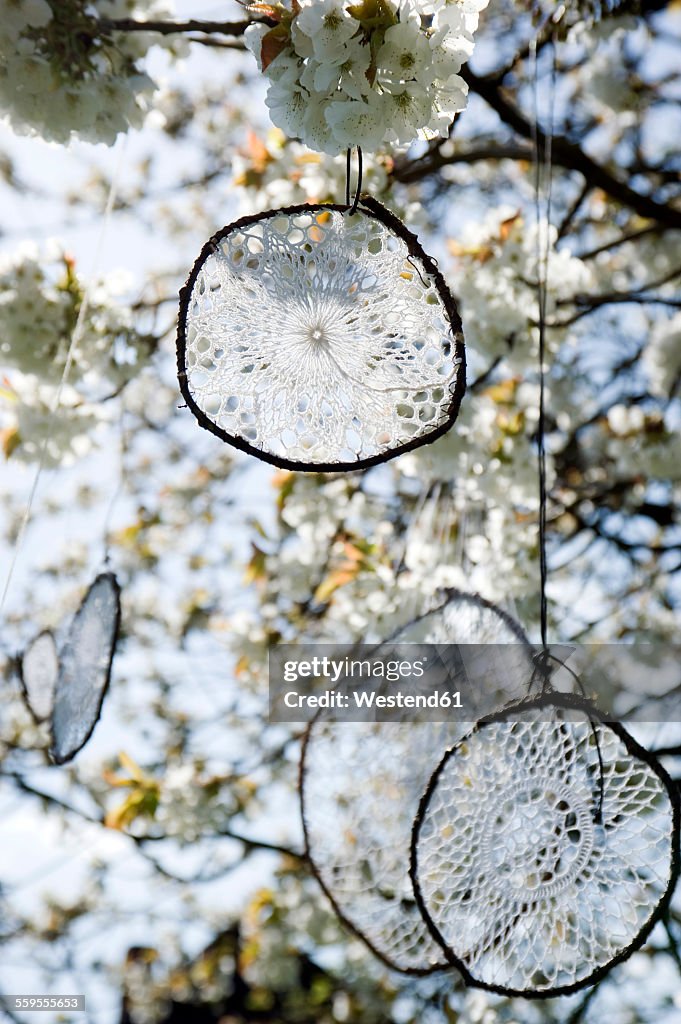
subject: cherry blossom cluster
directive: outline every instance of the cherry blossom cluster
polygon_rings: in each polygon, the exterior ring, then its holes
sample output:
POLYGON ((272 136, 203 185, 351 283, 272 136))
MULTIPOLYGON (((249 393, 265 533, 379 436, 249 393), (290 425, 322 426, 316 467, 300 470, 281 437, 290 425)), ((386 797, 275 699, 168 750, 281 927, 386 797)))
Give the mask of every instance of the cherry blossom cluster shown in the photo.
POLYGON ((273 28, 258 23, 249 27, 245 39, 270 83, 266 100, 272 121, 288 135, 302 140, 310 148, 335 155, 356 144, 371 152, 384 144, 408 144, 418 137, 447 136, 454 115, 466 106, 467 86, 458 73, 472 53, 479 14, 489 0, 364 0, 353 4, 344 0, 292 0, 290 7, 280 3, 267 7, 277 23, 273 28))
MULTIPOLYGON (((542 249, 547 240, 549 246, 547 310, 549 317, 555 318, 558 303, 566 302, 579 293, 587 292, 594 283, 589 267, 573 255, 567 246, 557 248, 557 229, 549 228, 548 240, 532 219, 528 221, 510 206, 490 210, 484 221, 464 225, 456 242, 451 242, 449 248, 456 261, 454 287, 462 305, 467 344, 484 357, 503 357, 512 371, 524 374, 528 358, 535 359, 538 344, 536 284, 538 234, 542 249)), ((564 339, 563 333, 553 328, 547 340, 554 352, 564 339)))
POLYGON ((681 313, 677 313, 668 319, 664 319, 655 324, 651 332, 649 343, 644 352, 643 360, 650 384, 651 393, 665 397, 673 395, 678 389, 681 382, 681 313))
POLYGON ((84 454, 92 446, 91 436, 98 423, 107 417, 107 404, 101 401, 135 377, 150 355, 154 344, 153 339, 138 332, 130 306, 121 298, 128 287, 127 275, 109 275, 91 285, 88 310, 72 359, 67 386, 62 390, 58 416, 54 414, 55 399, 85 292, 72 260, 51 244, 42 251, 30 244, 0 261, 0 372, 4 378, 0 395, 0 442, 5 456, 28 461, 38 458, 45 443, 45 463, 53 466, 84 454))
POLYGON ((160 43, 176 53, 186 45, 177 36, 159 37, 142 32, 122 33, 108 30, 101 24, 102 20, 133 16, 140 18, 169 15, 172 10, 161 0, 16 0, 2 6, 0 25, 0 112, 4 113, 15 131, 21 134, 37 134, 46 140, 67 143, 74 137, 85 141, 112 144, 119 132, 142 126, 156 85, 139 64, 151 45, 160 43))

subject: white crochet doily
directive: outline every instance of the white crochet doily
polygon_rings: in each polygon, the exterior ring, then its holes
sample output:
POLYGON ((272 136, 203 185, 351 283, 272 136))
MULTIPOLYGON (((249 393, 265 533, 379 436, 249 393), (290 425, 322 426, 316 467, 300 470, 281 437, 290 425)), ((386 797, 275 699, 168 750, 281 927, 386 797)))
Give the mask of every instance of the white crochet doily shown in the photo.
MULTIPOLYGON (((314 871, 340 918, 362 938, 374 953, 391 966, 409 973, 425 973, 448 966, 442 950, 432 938, 415 901, 409 874, 409 850, 413 820, 426 784, 443 752, 473 726, 458 720, 439 722, 333 722, 321 715, 310 724, 304 745, 301 775, 301 801, 307 852, 314 871)), ((392 639, 392 643, 495 644, 494 654, 504 651, 507 670, 504 692, 496 695, 490 690, 465 702, 473 718, 508 700, 525 694, 533 672, 532 650, 518 625, 504 613, 473 595, 453 593, 445 605, 418 620, 392 639)))
POLYGON ((26 705, 37 722, 44 721, 50 717, 53 708, 54 694, 59 668, 58 654, 53 634, 49 631, 43 631, 29 644, 22 656, 19 668, 19 673, 26 705))
POLYGON ((59 655, 58 671, 55 683, 51 719, 52 743, 50 752, 54 761, 61 764, 73 758, 89 739, 99 718, 110 680, 111 670, 120 624, 120 589, 115 576, 110 571, 99 575, 91 585, 74 617, 59 655))
POLYGON ((226 441, 276 465, 296 469, 348 470, 374 464, 440 436, 454 422, 465 385, 464 349, 458 312, 441 274, 410 232, 374 200, 366 199, 352 215, 345 207, 317 206, 292 208, 243 219, 218 233, 203 250, 181 295, 178 352, 179 380, 185 399, 201 424, 226 441))
POLYGON ((678 798, 664 770, 618 724, 605 724, 586 701, 555 694, 526 703, 522 710, 500 714, 479 726, 443 757, 426 790, 414 826, 411 868, 415 894, 433 935, 469 983, 499 992, 533 997, 567 993, 592 982, 643 943, 674 885, 678 858, 678 798))

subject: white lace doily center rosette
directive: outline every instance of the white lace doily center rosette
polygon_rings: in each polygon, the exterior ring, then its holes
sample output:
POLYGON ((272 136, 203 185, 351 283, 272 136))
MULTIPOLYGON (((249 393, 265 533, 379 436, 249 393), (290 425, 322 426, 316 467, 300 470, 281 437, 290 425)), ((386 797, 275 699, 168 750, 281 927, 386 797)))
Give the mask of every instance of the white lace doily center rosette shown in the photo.
POLYGON ((671 782, 660 765, 617 724, 606 724, 587 703, 565 695, 552 695, 483 723, 445 755, 427 787, 415 822, 412 846, 412 874, 416 896, 433 935, 469 983, 500 992, 533 997, 570 992, 592 982, 642 944, 669 897, 678 869, 678 799, 671 782))
POLYGON ((291 469, 344 470, 375 464, 440 436, 455 420, 465 384, 463 339, 457 309, 440 273, 409 232, 374 200, 365 200, 353 215, 345 207, 298 207, 247 218, 218 233, 204 249, 181 296, 178 356, 179 380, 188 404, 203 426, 230 443, 269 462, 291 469))

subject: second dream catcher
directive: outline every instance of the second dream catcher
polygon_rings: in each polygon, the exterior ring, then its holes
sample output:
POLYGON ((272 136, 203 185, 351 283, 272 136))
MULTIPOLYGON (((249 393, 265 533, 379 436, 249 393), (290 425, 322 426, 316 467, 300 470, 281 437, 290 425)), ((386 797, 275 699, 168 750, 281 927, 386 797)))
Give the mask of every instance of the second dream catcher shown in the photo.
POLYGON ((51 734, 50 757, 54 763, 62 764, 71 760, 88 741, 99 718, 110 681, 112 665, 120 629, 120 588, 114 573, 107 571, 99 574, 88 589, 67 629, 60 650, 52 631, 43 631, 34 638, 17 661, 19 676, 25 701, 36 722, 49 721, 51 734))

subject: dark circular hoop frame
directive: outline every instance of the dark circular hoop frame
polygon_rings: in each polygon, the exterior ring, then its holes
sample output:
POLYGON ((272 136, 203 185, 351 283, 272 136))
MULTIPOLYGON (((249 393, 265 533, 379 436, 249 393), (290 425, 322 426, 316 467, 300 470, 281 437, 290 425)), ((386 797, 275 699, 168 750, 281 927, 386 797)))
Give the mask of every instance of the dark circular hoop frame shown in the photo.
POLYGON ((454 601, 461 601, 469 605, 483 608, 496 614, 505 626, 517 637, 518 641, 534 653, 535 648, 531 643, 521 625, 508 613, 492 602, 473 592, 462 591, 457 588, 447 588, 440 591, 442 598, 441 602, 431 609, 419 615, 389 636, 385 642, 394 642, 403 632, 429 617, 445 610, 448 605, 454 601))
POLYGON ((216 252, 221 241, 235 231, 277 216, 328 212, 336 211, 353 216, 355 207, 342 204, 300 204, 244 217, 221 229, 205 244, 179 294, 180 301, 177 337, 177 367, 179 386, 186 404, 202 427, 232 446, 274 466, 285 469, 306 472, 348 472, 370 468, 436 440, 447 432, 456 420, 466 387, 466 366, 462 324, 456 303, 434 259, 425 252, 417 238, 397 217, 373 197, 361 196, 357 208, 366 215, 380 222, 404 242, 411 257, 420 261, 427 274, 432 278, 452 329, 452 355, 459 365, 447 412, 446 421, 427 433, 376 455, 350 462, 326 463, 310 463, 278 456, 255 447, 237 435, 230 434, 211 420, 195 401, 188 385, 186 356, 187 344, 187 315, 194 284, 206 260, 216 252))
POLYGON ((592 701, 579 696, 551 691, 536 698, 514 702, 503 709, 481 719, 470 733, 446 752, 434 772, 422 797, 412 830, 410 858, 410 874, 415 897, 422 915, 433 937, 442 948, 450 964, 461 973, 467 985, 502 995, 536 999, 546 999, 569 994, 595 984, 642 946, 657 922, 663 917, 670 903, 680 872, 680 842, 681 800, 677 787, 655 755, 640 745, 620 723, 610 720, 599 711, 592 701), (609 728, 619 737, 629 754, 647 764, 661 781, 668 795, 672 810, 671 852, 667 887, 651 916, 628 946, 609 961, 580 981, 546 990, 521 990, 480 981, 473 976, 465 964, 455 954, 438 929, 425 904, 418 877, 418 844, 421 827, 440 776, 452 756, 477 733, 490 724, 510 720, 516 714, 549 706, 567 710, 575 710, 609 728))
MULTIPOLYGON (((348 917, 325 882, 312 854, 305 809, 306 757, 312 731, 324 714, 324 709, 319 709, 310 722, 305 731, 302 744, 298 780, 298 786, 304 843, 305 860, 340 921, 355 936, 360 939, 379 960, 391 969, 410 976, 424 977, 439 972, 450 971, 455 965, 448 959, 425 968, 399 966, 378 948, 348 917)), ((443 610, 452 600, 463 600, 467 603, 495 612, 505 625, 518 637, 518 641, 532 651, 533 647, 519 623, 507 613, 482 597, 453 588, 447 588, 443 602, 400 628, 384 642, 394 642, 400 633, 426 618, 443 610)), ((419 902, 419 912, 424 915, 419 902)), ((425 917, 425 923, 430 927, 425 917)))
POLYGON ((61 765, 70 762, 84 747, 89 741, 100 718, 105 699, 110 683, 113 663, 120 634, 121 616, 121 588, 114 573, 110 572, 99 573, 92 583, 81 601, 74 619, 80 614, 93 590, 102 579, 108 579, 111 583, 116 602, 115 613, 111 633, 111 649, 104 682, 100 692, 98 706, 87 734, 77 748, 65 756, 57 756, 54 750, 54 734, 52 725, 50 729, 51 741, 49 755, 54 764, 61 765))

